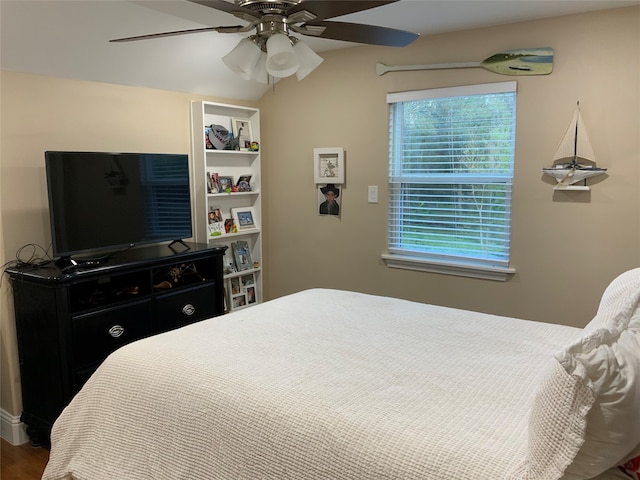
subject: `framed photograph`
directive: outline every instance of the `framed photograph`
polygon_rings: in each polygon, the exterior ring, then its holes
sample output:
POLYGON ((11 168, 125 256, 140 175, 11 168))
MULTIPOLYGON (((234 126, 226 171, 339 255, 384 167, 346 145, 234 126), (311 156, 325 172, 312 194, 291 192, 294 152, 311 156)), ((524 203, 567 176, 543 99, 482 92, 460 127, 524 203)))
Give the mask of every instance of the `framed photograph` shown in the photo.
POLYGON ((216 207, 211 207, 208 216, 208 236, 211 237, 222 236, 226 234, 225 230, 223 216, 220 208, 216 207))
POLYGON ((238 140, 238 143, 240 150, 250 150, 253 139, 251 124, 249 120, 250 119, 234 118, 232 120, 232 129, 234 137, 238 140))
POLYGON ((247 306, 247 303, 246 294, 241 294, 233 297, 232 302, 234 311, 236 309, 238 309, 247 306))
POLYGON ((255 213, 253 207, 240 207, 236 208, 232 208, 231 211, 232 217, 238 231, 257 229, 258 225, 255 217, 255 213))
POLYGON ((218 177, 218 181, 219 189, 220 193, 228 193, 232 192, 234 185, 234 177, 230 176, 220 176, 218 177))
POLYGON ((256 303, 257 299, 256 298, 256 291, 254 286, 253 286, 246 288, 247 304, 250 305, 256 303))
POLYGON ((225 306, 228 311, 236 310, 256 304, 258 302, 255 277, 254 273, 249 273, 229 278, 225 280, 225 306))
POLYGON ((231 289, 231 291, 232 295, 236 295, 241 293, 240 283, 238 277, 234 277, 230 279, 231 289))
POLYGON ((253 268, 253 263, 248 243, 247 241, 238 241, 232 243, 231 246, 236 266, 238 272, 251 269, 253 268))
POLYGON ((343 147, 333 147, 329 148, 314 148, 314 183, 319 184, 343 184, 345 180, 344 151, 343 147))
POLYGON ((240 278, 241 286, 242 284, 243 289, 246 289, 255 285, 255 280, 253 272, 248 274, 244 275, 243 274, 240 278))
POLYGON ((322 185, 318 186, 318 211, 319 215, 330 215, 336 218, 340 218, 341 209, 340 188, 333 184, 328 184, 323 186, 322 185))
POLYGON ((240 176, 236 184, 237 190, 239 192, 250 192, 252 189, 250 183, 252 176, 251 174, 246 174, 248 175, 244 175, 240 176))
POLYGON ((207 194, 216 194, 220 192, 219 176, 217 172, 209 171, 206 172, 207 180, 207 194))

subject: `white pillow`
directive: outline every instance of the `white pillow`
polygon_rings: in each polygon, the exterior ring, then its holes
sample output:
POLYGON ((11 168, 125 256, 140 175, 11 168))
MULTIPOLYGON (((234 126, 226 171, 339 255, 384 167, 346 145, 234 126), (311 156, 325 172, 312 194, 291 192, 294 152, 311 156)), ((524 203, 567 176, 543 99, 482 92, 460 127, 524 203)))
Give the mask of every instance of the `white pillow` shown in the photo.
POLYGON ((509 478, 516 479, 565 480, 583 480, 592 478, 634 456, 640 448, 640 268, 619 275, 604 292, 597 315, 587 326, 582 337, 557 354, 534 401, 529 422, 529 444, 525 463, 509 478))
POLYGON ((623 273, 614 279, 607 287, 602 295, 596 315, 584 328, 585 334, 601 328, 608 328, 614 324, 618 315, 627 308, 633 308, 634 298, 634 294, 639 294, 640 284, 640 268, 636 268, 623 273))

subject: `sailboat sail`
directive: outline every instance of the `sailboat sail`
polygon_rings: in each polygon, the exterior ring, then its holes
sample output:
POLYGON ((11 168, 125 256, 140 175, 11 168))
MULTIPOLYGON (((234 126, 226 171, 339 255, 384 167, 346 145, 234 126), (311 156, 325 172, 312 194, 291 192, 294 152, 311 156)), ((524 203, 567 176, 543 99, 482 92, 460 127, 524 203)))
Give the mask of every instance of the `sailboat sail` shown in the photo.
POLYGON ((554 161, 569 159, 579 158, 595 162, 595 156, 579 109, 576 109, 572 120, 565 134, 552 159, 554 161))

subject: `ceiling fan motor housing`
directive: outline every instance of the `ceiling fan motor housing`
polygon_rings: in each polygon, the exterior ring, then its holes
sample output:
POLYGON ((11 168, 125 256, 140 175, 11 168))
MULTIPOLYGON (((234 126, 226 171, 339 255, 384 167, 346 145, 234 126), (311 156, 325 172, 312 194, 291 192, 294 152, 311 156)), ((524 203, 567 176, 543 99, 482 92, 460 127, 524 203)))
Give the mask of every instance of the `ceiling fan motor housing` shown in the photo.
POLYGON ((299 4, 302 0, 280 0, 276 1, 254 0, 236 0, 236 4, 241 7, 260 12, 265 14, 272 13, 278 13, 283 14, 288 9, 299 4))
POLYGON ((264 15, 256 25, 256 34, 260 36, 269 36, 278 33, 289 35, 289 28, 286 22, 284 17, 281 15, 264 15))

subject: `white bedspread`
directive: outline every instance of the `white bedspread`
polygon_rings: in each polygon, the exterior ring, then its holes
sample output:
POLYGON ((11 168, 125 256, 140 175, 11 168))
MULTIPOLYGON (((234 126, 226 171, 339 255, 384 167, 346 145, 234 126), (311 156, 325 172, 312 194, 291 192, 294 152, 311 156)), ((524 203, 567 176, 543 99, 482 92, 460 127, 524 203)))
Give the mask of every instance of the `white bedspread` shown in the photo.
POLYGON ((580 329, 495 316, 343 291, 316 288, 130 344, 111 355, 62 414, 53 428, 51 456, 43 479, 113 480, 142 479, 304 480, 309 479, 348 480, 498 480, 520 463, 526 447, 528 411, 541 374, 555 352, 580 333, 580 329))

